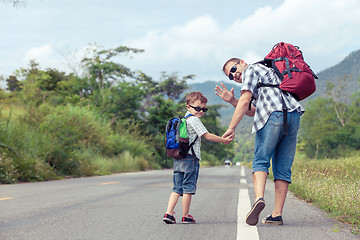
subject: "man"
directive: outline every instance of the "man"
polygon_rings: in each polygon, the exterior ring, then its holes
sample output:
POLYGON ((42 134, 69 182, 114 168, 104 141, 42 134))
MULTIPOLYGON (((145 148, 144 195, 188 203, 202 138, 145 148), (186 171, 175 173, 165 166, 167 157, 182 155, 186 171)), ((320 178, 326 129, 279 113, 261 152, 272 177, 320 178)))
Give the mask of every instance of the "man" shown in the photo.
POLYGON ((236 108, 227 131, 224 133, 223 137, 231 136, 234 137, 236 127, 242 119, 245 114, 254 118, 252 133, 256 133, 255 140, 255 150, 252 168, 255 197, 255 202, 252 207, 246 218, 246 223, 250 225, 257 225, 260 213, 265 207, 264 193, 271 157, 275 184, 275 205, 271 214, 267 218, 261 219, 264 224, 283 225, 282 213, 288 189, 288 186, 291 181, 291 169, 296 150, 297 134, 300 122, 300 115, 305 111, 298 101, 289 94, 275 87, 257 87, 258 83, 277 85, 282 81, 277 76, 272 68, 269 68, 259 63, 249 65, 243 60, 237 58, 233 58, 224 63, 223 70, 229 79, 242 84, 241 95, 239 99, 234 98, 234 89, 228 91, 223 83, 222 87, 216 86, 216 94, 226 101, 230 103, 236 108), (284 130, 283 114, 287 114, 287 134, 284 130), (283 112, 284 107, 288 112, 283 112))

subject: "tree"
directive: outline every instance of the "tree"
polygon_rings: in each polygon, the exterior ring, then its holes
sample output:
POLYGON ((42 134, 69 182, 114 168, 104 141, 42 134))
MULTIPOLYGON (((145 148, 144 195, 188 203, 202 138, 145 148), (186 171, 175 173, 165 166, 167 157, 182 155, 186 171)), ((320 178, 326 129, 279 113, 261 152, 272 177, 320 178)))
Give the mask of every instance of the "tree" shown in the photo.
MULTIPOLYGON (((121 54, 138 53, 144 50, 122 46, 112 49, 106 50, 102 50, 95 46, 88 48, 92 55, 93 56, 85 58, 81 61, 83 62, 86 76, 85 79, 89 86, 90 98, 95 106, 103 113, 109 108, 108 104, 119 104, 119 102, 114 102, 113 92, 118 92, 117 90, 125 87, 125 85, 119 83, 124 83, 127 78, 134 79, 133 73, 130 69, 119 63, 113 62, 113 58, 121 54)), ((138 94, 138 92, 134 92, 133 94, 138 94)))
POLYGON ((328 99, 320 97, 316 99, 309 102, 306 108, 306 111, 304 115, 301 120, 300 136, 304 142, 304 150, 307 155, 312 158, 317 158, 326 156, 327 151, 324 147, 323 140, 328 133, 336 131, 339 126, 339 123, 334 113, 332 105, 332 101, 328 99))
POLYGON ((32 60, 31 59, 29 66, 31 67, 27 69, 21 67, 20 71, 17 71, 17 76, 25 78, 22 82, 22 89, 21 93, 23 102, 28 106, 38 107, 46 98, 48 94, 45 90, 44 93, 41 88, 42 82, 48 82, 51 77, 48 73, 38 68, 39 64, 32 60))
POLYGON ((6 78, 7 86, 6 90, 11 91, 9 92, 20 91, 21 89, 21 85, 20 81, 18 81, 17 77, 12 75, 7 79, 6 78))
POLYGON ((304 139, 304 150, 309 157, 319 158, 326 157, 336 157, 345 155, 352 150, 356 150, 360 149, 360 128, 358 123, 360 120, 360 113, 359 109, 360 103, 360 94, 356 93, 352 96, 347 95, 345 91, 347 84, 347 80, 345 76, 343 79, 339 79, 337 85, 328 84, 327 97, 325 98, 318 98, 309 102, 307 106, 305 114, 302 118, 301 129, 300 129, 302 141, 304 139))
POLYGON ((159 105, 159 99, 168 100, 175 102, 182 102, 185 100, 179 100, 185 90, 189 88, 187 84, 187 80, 191 79, 195 76, 189 75, 181 78, 175 73, 169 75, 162 71, 162 75, 159 81, 154 81, 152 78, 141 72, 140 71, 136 77, 136 81, 139 85, 143 93, 143 97, 141 106, 140 111, 140 118, 147 122, 148 116, 149 114, 148 109, 153 107, 157 108, 159 105), (160 98, 155 97, 159 96, 160 98))
POLYGON ((6 3, 9 3, 13 4, 13 7, 17 7, 15 8, 22 6, 26 5, 25 4, 25 1, 19 0, 1 0, 6 3))
MULTIPOLYGON (((103 101, 103 105, 100 110, 103 115, 108 117, 113 122, 119 119, 131 119, 135 121, 139 119, 138 113, 141 105, 141 101, 143 97, 143 90, 141 90, 140 86, 132 83, 126 82, 122 82, 117 85, 104 90, 103 94, 104 98, 100 101, 103 101)), ((90 98, 93 99, 100 96, 95 94, 90 98)))
POLYGON ((329 99, 331 99, 333 103, 332 106, 336 114, 337 118, 341 124, 342 127, 344 127, 352 117, 354 115, 355 111, 351 111, 349 107, 352 100, 351 99, 351 95, 346 94, 346 89, 348 89, 349 78, 345 75, 343 78, 339 78, 336 85, 330 82, 329 81, 327 85, 327 89, 326 93, 329 99))
POLYGON ((159 93, 168 98, 174 101, 180 98, 180 97, 185 90, 189 88, 186 82, 189 80, 191 80, 196 76, 192 75, 185 76, 181 79, 178 78, 177 74, 173 73, 173 74, 168 75, 164 72, 162 72, 161 80, 158 86, 158 89, 159 93))

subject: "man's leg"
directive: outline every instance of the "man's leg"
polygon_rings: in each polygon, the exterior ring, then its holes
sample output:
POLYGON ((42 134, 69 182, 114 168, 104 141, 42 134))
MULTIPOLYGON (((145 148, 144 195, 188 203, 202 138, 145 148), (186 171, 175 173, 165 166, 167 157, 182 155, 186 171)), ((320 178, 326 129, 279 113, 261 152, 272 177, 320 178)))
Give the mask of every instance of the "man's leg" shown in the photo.
POLYGON ((295 155, 296 152, 297 134, 300 122, 300 114, 295 111, 288 113, 288 134, 283 136, 281 140, 278 145, 277 150, 273 159, 273 173, 275 181, 275 206, 272 215, 274 217, 282 215, 282 213, 286 198, 288 190, 288 186, 291 181, 291 170, 295 155))
POLYGON ((273 217, 281 216, 282 215, 282 211, 284 206, 287 194, 288 188, 289 183, 285 181, 281 180, 276 180, 275 183, 275 206, 273 211, 272 214, 273 217))
POLYGON ((267 172, 259 171, 255 172, 254 172, 252 176, 253 178, 254 187, 255 195, 255 203, 259 198, 263 198, 264 197, 264 193, 265 189, 266 181, 268 175, 267 172))
POLYGON ((275 205, 271 215, 265 219, 263 219, 263 223, 270 224, 281 225, 283 224, 282 215, 285 202, 287 195, 288 190, 288 186, 291 181, 291 169, 296 151, 297 135, 298 130, 300 122, 300 114, 295 111, 288 113, 288 134, 283 136, 280 141, 278 145, 277 150, 273 158, 272 165, 273 170, 273 174, 275 181, 275 205))
POLYGON ((275 180, 275 206, 272 212, 272 214, 267 217, 262 219, 262 223, 265 224, 279 225, 283 225, 282 213, 286 198, 288 189, 289 182, 282 180, 277 179, 279 180, 275 180))
POLYGON ((273 154, 276 150, 277 144, 280 141, 282 128, 282 121, 280 121, 280 117, 282 116, 282 112, 273 112, 266 123, 263 128, 257 131, 255 139, 255 151, 254 158, 252 166, 253 170, 253 179, 255 195, 255 202, 252 207, 246 218, 246 223, 250 225, 256 225, 258 222, 260 213, 264 209, 265 205, 264 197, 265 187, 268 174, 268 169, 270 166, 270 160, 273 154))
POLYGON ((253 226, 257 224, 259 219, 259 216, 261 212, 265 207, 264 194, 267 176, 267 172, 259 171, 257 171, 253 173, 253 178, 255 194, 255 202, 250 211, 247 215, 246 218, 246 223, 253 226))

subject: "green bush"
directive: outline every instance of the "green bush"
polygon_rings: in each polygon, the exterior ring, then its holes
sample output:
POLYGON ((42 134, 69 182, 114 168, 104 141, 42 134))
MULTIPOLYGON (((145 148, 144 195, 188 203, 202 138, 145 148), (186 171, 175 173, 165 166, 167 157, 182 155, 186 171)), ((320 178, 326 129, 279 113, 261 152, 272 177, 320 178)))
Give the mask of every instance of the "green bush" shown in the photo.
POLYGON ((150 168, 150 163, 144 158, 140 156, 133 156, 129 151, 125 151, 123 152, 117 156, 112 158, 106 158, 99 156, 95 158, 92 159, 93 164, 99 168, 104 173, 116 173, 123 172, 142 171, 150 168))
POLYGON ((214 155, 210 153, 203 151, 201 153, 201 159, 200 163, 202 167, 207 167, 223 165, 225 159, 219 159, 214 155))
POLYGON ((110 128, 101 118, 97 113, 85 107, 76 107, 68 105, 55 107, 52 112, 43 118, 43 122, 39 126, 40 131, 52 136, 52 150, 47 153, 46 160, 58 173, 62 174, 79 175, 79 170, 80 164, 79 157, 79 153, 83 152, 87 149, 91 149, 92 151, 101 153, 103 148, 108 144, 107 137, 111 132, 110 128))
POLYGON ((113 171, 106 168, 104 169, 98 164, 92 164, 92 158, 104 159, 104 163, 109 162, 116 167, 116 172, 121 172, 122 165, 127 172, 129 168, 127 163, 124 166, 121 162, 113 161, 113 159, 119 159, 128 156, 122 154, 127 151, 131 156, 134 165, 141 164, 133 169, 143 170, 150 168, 150 165, 156 168, 157 165, 141 159, 150 159, 154 158, 155 150, 141 138, 128 132, 128 129, 118 129, 124 132, 114 132, 111 127, 97 112, 86 107, 68 106, 57 106, 51 113, 44 117, 40 127, 41 131, 52 136, 53 147, 46 157, 48 163, 60 174, 79 176, 97 174, 103 172, 113 171))
POLYGON ((18 181, 38 181, 48 179, 53 179, 56 177, 51 168, 42 160, 48 151, 50 137, 22 123, 6 121, 0 119, 0 149, 1 153, 0 158, 0 182, 5 183, 10 183, 18 181))

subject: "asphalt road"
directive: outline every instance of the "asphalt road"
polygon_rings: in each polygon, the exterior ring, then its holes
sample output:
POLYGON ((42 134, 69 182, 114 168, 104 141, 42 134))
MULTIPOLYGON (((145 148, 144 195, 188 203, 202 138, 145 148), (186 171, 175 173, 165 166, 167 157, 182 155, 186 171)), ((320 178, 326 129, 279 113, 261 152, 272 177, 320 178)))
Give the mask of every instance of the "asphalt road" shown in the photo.
MULTIPOLYGON (((275 239, 310 240, 325 239, 359 239, 359 235, 351 234, 347 227, 342 227, 340 223, 328 217, 320 210, 300 200, 289 194, 284 211, 284 226, 271 226, 259 224, 255 227, 246 226, 244 218, 254 197, 250 170, 239 167, 200 168, 200 174, 197 193, 193 198, 190 213, 197 220, 197 224, 189 225, 178 224, 168 225, 162 222, 162 218, 167 206, 168 199, 172 188, 172 170, 152 171, 105 176, 36 183, 29 183, 10 185, 0 185, 0 239, 48 240, 59 239, 220 239, 275 239), (340 227, 340 232, 332 231, 340 227)), ((265 198, 267 205, 260 218, 265 217, 272 211, 274 195, 274 184, 268 180, 265 198)), ((175 216, 181 223, 181 200, 179 200, 175 216)))

